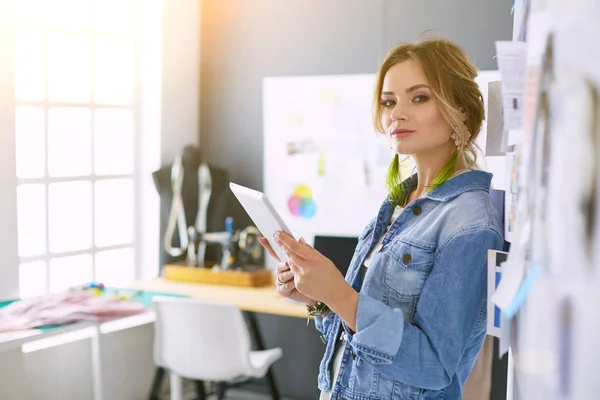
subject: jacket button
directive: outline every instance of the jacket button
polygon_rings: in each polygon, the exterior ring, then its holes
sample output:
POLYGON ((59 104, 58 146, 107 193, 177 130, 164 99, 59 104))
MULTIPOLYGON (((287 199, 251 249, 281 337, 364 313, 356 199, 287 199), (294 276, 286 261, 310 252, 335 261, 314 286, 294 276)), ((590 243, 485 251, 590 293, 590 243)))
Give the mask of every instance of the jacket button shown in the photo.
POLYGON ((405 264, 409 264, 412 260, 412 258, 411 254, 407 253, 405 253, 402 258, 402 262, 405 264))
POLYGON ((419 206, 414 206, 413 208, 413 212, 416 216, 420 215, 421 211, 421 207, 419 206))

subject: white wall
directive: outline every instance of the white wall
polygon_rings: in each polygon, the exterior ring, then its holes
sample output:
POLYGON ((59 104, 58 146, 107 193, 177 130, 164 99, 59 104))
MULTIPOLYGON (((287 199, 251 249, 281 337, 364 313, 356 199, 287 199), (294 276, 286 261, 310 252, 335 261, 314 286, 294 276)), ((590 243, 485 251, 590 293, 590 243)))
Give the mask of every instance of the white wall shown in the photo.
POLYGON ((142 14, 142 63, 144 67, 141 73, 141 124, 142 140, 140 190, 143 200, 143 208, 138 216, 138 227, 141 238, 138 255, 141 265, 138 275, 142 280, 156 276, 159 270, 160 219, 159 214, 160 201, 151 174, 163 165, 169 165, 187 144, 199 144, 200 106, 200 0, 144 0, 142 14))
POLYGON ((14 125, 14 73, 13 68, 12 49, 14 40, 12 22, 11 1, 0 0, 0 299, 15 298, 18 294, 18 260, 16 206, 16 175, 14 125))
POLYGON ((163 11, 163 46, 162 119, 161 163, 164 165, 170 163, 186 144, 199 144, 200 106, 200 0, 165 0, 163 11))

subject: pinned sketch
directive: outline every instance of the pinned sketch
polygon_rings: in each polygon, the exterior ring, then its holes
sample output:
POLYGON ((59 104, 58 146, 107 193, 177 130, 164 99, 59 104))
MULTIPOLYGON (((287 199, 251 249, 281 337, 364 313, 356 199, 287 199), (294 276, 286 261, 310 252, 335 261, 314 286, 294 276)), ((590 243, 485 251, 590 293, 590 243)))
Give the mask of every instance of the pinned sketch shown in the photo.
POLYGON ((509 190, 506 191, 506 210, 505 214, 506 218, 505 225, 505 235, 509 241, 512 234, 514 234, 515 230, 518 200, 518 178, 519 158, 517 153, 512 153, 507 156, 509 165, 509 190))
POLYGON ((518 292, 524 277, 525 269, 524 263, 519 261, 512 261, 508 260, 503 263, 502 272, 502 278, 498 286, 493 294, 490 298, 492 302, 498 306, 503 311, 511 306, 518 292))
POLYGON ((513 21, 513 41, 526 41, 527 37, 527 25, 529 17, 530 0, 515 0, 512 10, 514 16, 513 21))
POLYGON ((516 313, 530 293, 536 283, 542 275, 541 262, 534 262, 529 270, 528 270, 515 295, 511 302, 503 308, 503 312, 507 317, 512 318, 516 313))
MULTIPOLYGON (((520 130, 523 126, 524 89, 526 80, 527 44, 523 42, 517 42, 497 41, 496 46, 498 66, 502 76, 502 87, 503 105, 504 129, 509 130, 520 130)), ((510 145, 516 143, 507 143, 510 145)))
POLYGON ((312 138, 296 141, 289 141, 286 146, 288 155, 292 155, 304 153, 310 153, 315 152, 317 147, 314 139, 312 138))
POLYGON ((302 124, 302 120, 300 116, 294 115, 287 115, 284 119, 284 124, 289 126, 296 127, 301 125, 302 124))
POLYGON ((487 133, 485 151, 485 156, 504 156, 507 151, 512 151, 513 147, 507 147, 508 133, 504 128, 501 82, 497 81, 488 83, 487 110, 487 133))
POLYGON ((322 101, 331 103, 335 103, 340 101, 340 93, 337 91, 333 89, 324 89, 321 93, 320 97, 322 101))
POLYGON ((302 218, 308 219, 314 217, 317 211, 316 201, 313 198, 311 189, 306 185, 301 184, 296 187, 288 200, 288 208, 292 215, 302 218))

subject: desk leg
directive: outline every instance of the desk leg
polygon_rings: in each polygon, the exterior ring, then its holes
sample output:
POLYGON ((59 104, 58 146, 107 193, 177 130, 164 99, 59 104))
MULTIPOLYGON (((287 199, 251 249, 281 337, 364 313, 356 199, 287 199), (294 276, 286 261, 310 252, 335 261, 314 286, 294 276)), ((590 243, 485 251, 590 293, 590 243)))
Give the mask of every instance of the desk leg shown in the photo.
MULTIPOLYGON (((254 339, 257 350, 265 350, 265 346, 263 341, 262 336, 258 327, 258 323, 255 314, 252 312, 245 312, 246 317, 253 339, 254 339)), ((274 376, 272 367, 270 367, 267 373, 267 379, 271 392, 273 400, 280 400, 280 396, 274 376)))
POLYGON ((92 369, 93 395, 94 400, 103 400, 103 390, 104 392, 103 382, 102 363, 101 342, 100 331, 99 326, 96 325, 93 329, 94 329, 94 333, 91 337, 91 347, 92 369))
POLYGON ((159 400, 159 396, 161 385, 162 382, 165 374, 165 369, 162 367, 157 367, 156 370, 152 386, 150 395, 149 400, 159 400))

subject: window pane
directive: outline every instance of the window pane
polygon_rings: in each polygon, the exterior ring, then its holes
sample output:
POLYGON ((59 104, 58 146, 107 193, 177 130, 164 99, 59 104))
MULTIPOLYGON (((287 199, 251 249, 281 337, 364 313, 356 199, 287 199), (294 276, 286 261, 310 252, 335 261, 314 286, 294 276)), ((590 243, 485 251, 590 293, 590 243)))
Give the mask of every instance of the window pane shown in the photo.
POLYGON ((132 42, 128 41, 105 39, 97 38, 95 44, 94 85, 94 99, 96 103, 107 104, 128 105, 133 103, 134 93, 134 47, 132 42))
POLYGON ((100 247, 132 243, 134 239, 134 183, 132 179, 119 179, 115 180, 105 180, 96 182, 95 187, 95 246, 100 247))
POLYGON ((17 229, 19 257, 28 257, 46 254, 47 243, 46 232, 46 192, 44 184, 27 184, 17 186, 17 213, 18 225, 17 229))
POLYGON ((51 177, 83 176, 91 174, 91 155, 92 151, 91 136, 91 110, 83 108, 52 108, 48 110, 48 172, 51 177))
POLYGON ((92 205, 91 182, 67 182, 64 183, 49 184, 49 246, 50 252, 55 253, 79 250, 91 248, 92 242, 92 205))
POLYGON ((94 115, 94 167, 95 173, 99 175, 132 174, 134 169, 134 129, 133 112, 129 110, 123 110, 97 109, 94 115))
POLYGON ((66 290, 71 287, 93 281, 93 275, 92 256, 88 254, 81 255, 55 258, 50 261, 49 274, 49 285, 50 292, 57 292, 66 290))
POLYGON ((44 48, 44 37, 41 31, 37 31, 22 30, 15 33, 15 95, 17 100, 28 101, 40 101, 44 100, 45 93, 44 48))
POLYGON ((90 11, 90 0, 51 0, 52 5, 48 9, 48 23, 49 27, 62 29, 77 30, 89 30, 91 18, 90 11))
POLYGON ((19 265, 19 297, 24 298, 33 297, 42 295, 46 293, 47 274, 46 263, 45 261, 34 261, 36 262, 23 263, 19 265))
POLYGON ((129 285, 134 281, 135 277, 134 252, 133 248, 125 248, 116 250, 102 251, 97 253, 95 259, 95 281, 103 283, 108 286, 116 286, 123 287, 129 285))
POLYGON ((135 18, 134 17, 134 0, 94 0, 94 31, 98 33, 126 36, 132 36, 134 31, 135 18))
POLYGON ((16 19, 19 24, 26 24, 43 25, 45 22, 45 7, 47 0, 19 0, 14 2, 16 10, 16 19))
POLYGON ((90 38, 85 36, 57 34, 50 34, 48 40, 48 55, 49 63, 48 74, 49 100, 56 102, 89 102, 91 99, 91 78, 92 74, 91 65, 91 55, 90 38))
POLYGON ((45 161, 46 157, 45 140, 45 113, 43 108, 35 107, 17 107, 15 115, 16 164, 17 172, 17 177, 21 179, 32 178, 42 178, 45 174, 45 161))

